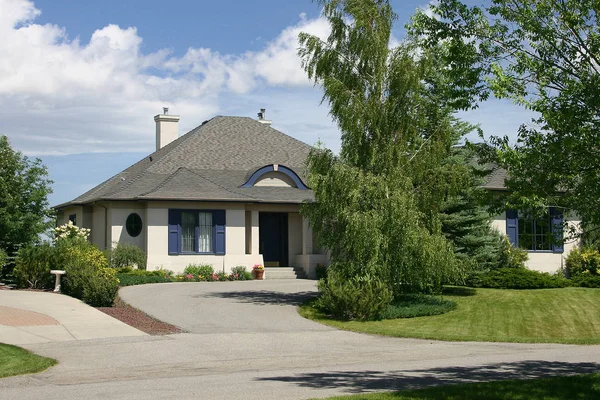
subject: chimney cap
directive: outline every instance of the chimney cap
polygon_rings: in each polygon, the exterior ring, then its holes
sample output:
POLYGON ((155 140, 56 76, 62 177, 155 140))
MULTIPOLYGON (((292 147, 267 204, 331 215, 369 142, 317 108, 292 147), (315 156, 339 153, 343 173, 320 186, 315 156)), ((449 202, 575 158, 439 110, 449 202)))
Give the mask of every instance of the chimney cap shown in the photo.
POLYGON ((169 108, 167 107, 163 107, 163 111, 164 115, 167 115, 169 110, 169 108))

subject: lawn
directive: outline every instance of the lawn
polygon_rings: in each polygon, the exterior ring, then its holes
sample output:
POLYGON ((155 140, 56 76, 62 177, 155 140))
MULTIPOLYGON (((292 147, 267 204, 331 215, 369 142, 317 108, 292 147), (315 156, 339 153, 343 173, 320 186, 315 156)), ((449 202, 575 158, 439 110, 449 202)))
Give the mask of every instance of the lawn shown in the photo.
POLYGON ((56 360, 39 356, 19 347, 0 343, 0 378, 17 375, 40 372, 56 364, 56 360))
POLYGON ((407 391, 338 397, 334 397, 329 399, 374 400, 488 400, 552 400, 595 399, 600 398, 600 374, 587 374, 564 377, 558 377, 530 380, 518 380, 462 384, 407 391))
POLYGON ((454 310, 442 315, 413 318, 361 322, 355 321, 339 321, 328 318, 307 304, 300 307, 300 314, 305 317, 341 329, 364 333, 403 337, 453 341, 539 342, 544 343, 600 344, 600 289, 576 288, 557 289, 515 290, 483 289, 471 290, 457 290, 444 296, 457 302, 458 307, 454 310))

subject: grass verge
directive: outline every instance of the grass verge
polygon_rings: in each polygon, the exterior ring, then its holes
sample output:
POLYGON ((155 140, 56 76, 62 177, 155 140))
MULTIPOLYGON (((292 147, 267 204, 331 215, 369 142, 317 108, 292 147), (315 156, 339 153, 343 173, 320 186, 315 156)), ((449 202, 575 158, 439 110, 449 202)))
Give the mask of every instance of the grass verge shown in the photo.
POLYGON ((57 360, 39 356, 19 347, 0 343, 0 378, 17 375, 41 372, 56 364, 57 360))
POLYGON ((480 341, 583 344, 600 344, 600 289, 574 288, 522 290, 478 289, 455 288, 445 296, 458 304, 457 309, 441 315, 403 319, 392 319, 377 321, 340 321, 329 318, 307 303, 301 306, 299 311, 302 316, 336 328, 369 334, 451 341, 480 341))
POLYGON ((561 400, 584 399, 600 399, 600 374, 590 374, 529 380, 517 380, 461 384, 406 391, 337 397, 330 398, 330 400, 339 399, 366 400, 479 400, 519 400, 523 399, 534 400, 561 400))

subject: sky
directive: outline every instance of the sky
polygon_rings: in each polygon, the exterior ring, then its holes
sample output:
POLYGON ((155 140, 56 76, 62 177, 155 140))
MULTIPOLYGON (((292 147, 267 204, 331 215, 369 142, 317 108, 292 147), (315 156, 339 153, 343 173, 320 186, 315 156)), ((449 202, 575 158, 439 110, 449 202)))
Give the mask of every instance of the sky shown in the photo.
MULTIPOLYGON (((326 38, 328 26, 318 3, 307 0, 246 0, 196 1, 114 0, 92 1, 55 0, 0 0, 0 134, 7 135, 12 147, 30 157, 39 157, 47 167, 54 183, 50 203, 54 205, 71 200, 154 151, 155 143, 154 116, 168 106, 171 114, 181 115, 179 130, 182 135, 216 114, 255 117, 260 108, 266 108, 266 117, 273 121, 273 127, 309 144, 320 141, 335 151, 340 149, 340 133, 329 117, 326 104, 320 104, 322 92, 307 79, 296 54, 298 33, 304 31, 326 38)), ((480 125, 486 134, 514 136, 519 124, 530 121, 531 115, 507 102, 494 100, 482 105, 478 110, 460 114, 463 118, 480 125)), ((428 0, 391 0, 398 17, 393 32, 394 40, 401 40, 404 35, 404 26, 415 10, 428 8, 428 0)))

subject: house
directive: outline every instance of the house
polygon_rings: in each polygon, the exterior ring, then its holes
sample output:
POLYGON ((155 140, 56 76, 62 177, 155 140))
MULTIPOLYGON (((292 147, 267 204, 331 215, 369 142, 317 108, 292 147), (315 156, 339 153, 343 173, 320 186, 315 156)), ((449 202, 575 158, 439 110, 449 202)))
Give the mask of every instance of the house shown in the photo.
MULTIPOLYGON (((567 240, 563 242, 565 225, 577 231, 580 229, 580 219, 567 212, 564 216, 562 210, 550 206, 547 213, 540 218, 533 218, 525 212, 518 210, 508 210, 492 219, 492 226, 500 232, 506 235, 513 246, 525 249, 528 253, 529 258, 526 264, 529 269, 545 272, 554 272, 563 267, 565 259, 571 250, 580 246, 577 240, 567 240)), ((505 180, 508 176, 507 171, 501 168, 494 168, 483 187, 491 191, 506 191, 505 180)))
POLYGON ((70 220, 76 225, 91 229, 90 240, 100 248, 107 248, 119 242, 136 245, 146 252, 148 269, 166 268, 181 273, 188 264, 210 264, 218 271, 241 265, 251 268, 255 263, 267 266, 292 266, 303 269, 310 278, 315 276, 315 265, 328 261, 328 256, 316 246, 309 223, 299 213, 300 203, 314 196, 306 183, 303 168, 310 146, 271 127, 262 110, 257 121, 246 117, 217 116, 178 138, 179 115, 170 115, 167 110, 154 117, 156 125, 156 151, 72 201, 56 206, 59 225, 70 220))

